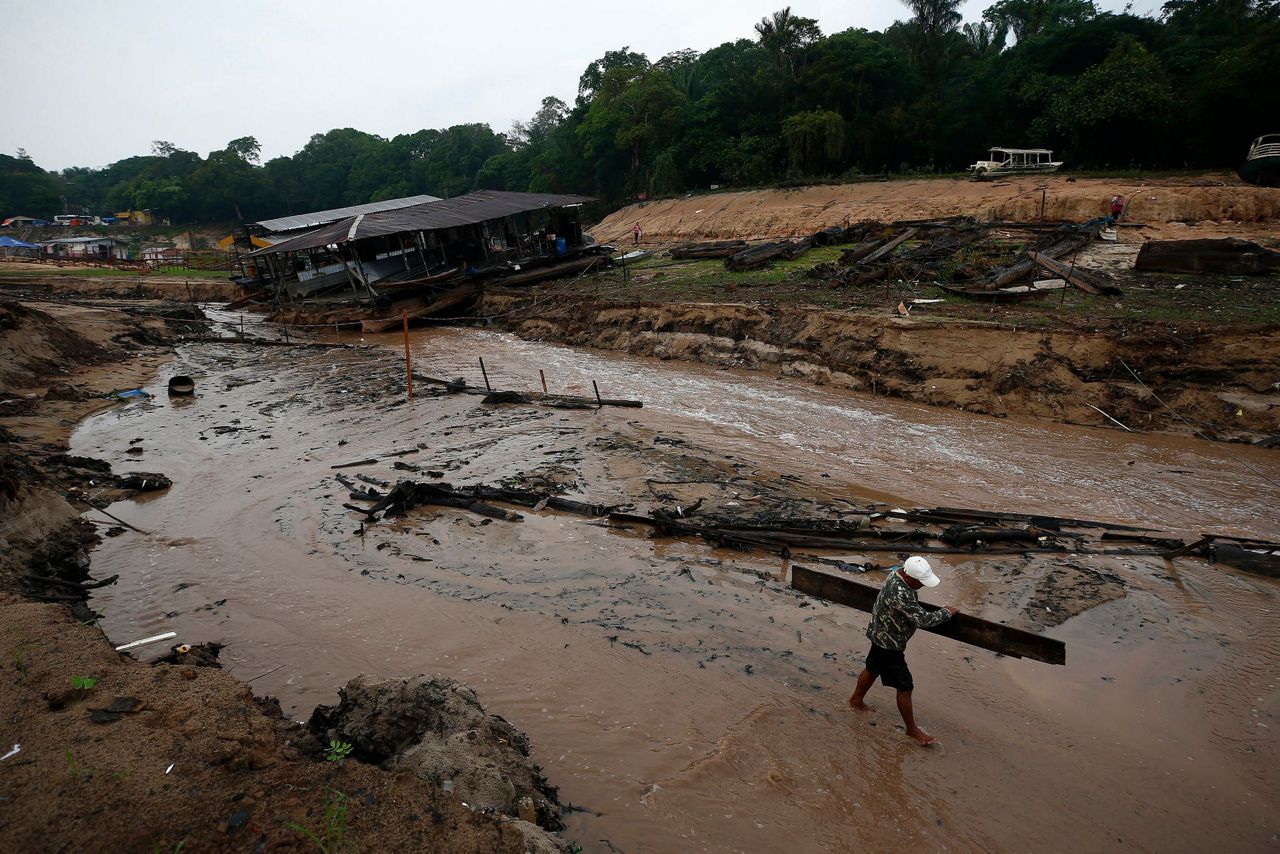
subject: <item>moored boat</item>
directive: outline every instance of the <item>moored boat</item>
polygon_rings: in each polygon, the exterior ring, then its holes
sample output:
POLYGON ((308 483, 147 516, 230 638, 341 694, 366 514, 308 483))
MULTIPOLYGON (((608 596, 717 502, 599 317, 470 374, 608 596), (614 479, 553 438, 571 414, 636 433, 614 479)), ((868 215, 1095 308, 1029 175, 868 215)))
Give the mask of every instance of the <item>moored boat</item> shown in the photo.
POLYGON ((985 178, 1019 174, 1050 173, 1055 172, 1063 165, 1063 161, 1053 161, 1051 149, 1023 149, 994 147, 989 150, 989 159, 978 161, 967 169, 975 180, 981 180, 985 178))
POLYGON ((1265 187, 1280 187, 1280 134, 1268 134, 1259 137, 1252 144, 1245 161, 1238 170, 1239 178, 1248 183, 1265 187))

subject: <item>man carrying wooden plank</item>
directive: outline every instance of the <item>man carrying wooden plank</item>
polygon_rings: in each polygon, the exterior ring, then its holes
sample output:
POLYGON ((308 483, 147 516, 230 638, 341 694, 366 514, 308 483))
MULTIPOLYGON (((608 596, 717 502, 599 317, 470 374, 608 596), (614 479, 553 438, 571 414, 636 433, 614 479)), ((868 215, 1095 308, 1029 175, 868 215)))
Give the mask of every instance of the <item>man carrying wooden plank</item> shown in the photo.
POLYGON ((853 708, 865 711, 871 708, 864 701, 865 696, 878 677, 888 687, 896 689, 898 709, 903 719, 907 734, 926 747, 937 741, 917 726, 914 720, 912 703, 913 679, 905 659, 905 647, 917 628, 932 628, 949 620, 959 610, 951 606, 928 613, 920 604, 916 591, 923 586, 936 587, 941 581, 923 556, 911 556, 902 566, 888 576, 874 604, 871 622, 866 634, 872 645, 849 702, 853 708))

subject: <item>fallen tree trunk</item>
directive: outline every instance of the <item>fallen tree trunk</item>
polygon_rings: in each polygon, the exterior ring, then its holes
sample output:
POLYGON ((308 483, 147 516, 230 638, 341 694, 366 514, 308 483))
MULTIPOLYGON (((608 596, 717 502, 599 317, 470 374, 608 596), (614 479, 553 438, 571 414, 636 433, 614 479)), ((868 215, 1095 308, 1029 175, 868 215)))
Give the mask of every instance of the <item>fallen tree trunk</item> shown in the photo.
POLYGON ((674 247, 670 251, 670 256, 677 260, 695 259, 726 258, 739 253, 748 247, 745 240, 730 240, 711 242, 686 244, 674 247))
POLYGON ((872 239, 861 242, 849 249, 843 251, 839 260, 841 264, 849 266, 857 263, 870 254, 883 244, 883 241, 878 239, 872 239))
MULTIPOLYGON (((941 625, 923 630, 1012 657, 1030 659, 1057 665, 1065 665, 1065 643, 1051 638, 989 621, 963 613, 958 613, 941 625)), ((879 593, 879 588, 849 579, 793 564, 791 585, 793 589, 822 599, 870 613, 879 593)), ((938 607, 922 602, 921 606, 928 612, 940 610, 938 607)))
POLYGON ((726 259, 724 264, 728 270, 738 272, 749 270, 763 266, 770 261, 784 255, 791 247, 792 241, 780 241, 778 242, 765 244, 744 250, 726 259))

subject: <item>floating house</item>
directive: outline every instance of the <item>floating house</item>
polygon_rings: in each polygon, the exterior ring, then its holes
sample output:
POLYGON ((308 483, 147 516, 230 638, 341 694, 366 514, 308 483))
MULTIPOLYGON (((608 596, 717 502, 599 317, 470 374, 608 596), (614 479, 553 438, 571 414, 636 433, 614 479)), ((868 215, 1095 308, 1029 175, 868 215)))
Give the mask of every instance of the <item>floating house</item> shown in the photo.
POLYGON ((251 234, 270 237, 293 236, 315 228, 362 214, 375 213, 398 210, 438 201, 439 197, 423 194, 413 196, 282 217, 250 223, 248 230, 251 234))
POLYGON ((598 249, 583 233, 578 209, 591 199, 583 196, 492 191, 477 191, 454 199, 436 200, 397 209, 358 213, 246 254, 244 259, 265 270, 276 300, 310 299, 327 295, 385 305, 398 293, 435 293, 480 279, 520 274, 526 277, 537 268, 556 268, 580 255, 598 253, 598 249))

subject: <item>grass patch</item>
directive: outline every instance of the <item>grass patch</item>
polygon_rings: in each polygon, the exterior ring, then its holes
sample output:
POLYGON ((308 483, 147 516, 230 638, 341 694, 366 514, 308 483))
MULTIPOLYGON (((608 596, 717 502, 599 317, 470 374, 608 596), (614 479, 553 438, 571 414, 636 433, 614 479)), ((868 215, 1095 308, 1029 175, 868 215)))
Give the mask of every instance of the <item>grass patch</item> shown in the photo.
MULTIPOLYGON (((812 250, 796 261, 779 261, 764 269, 736 273, 725 270, 723 259, 677 261, 654 255, 628 267, 626 283, 618 267, 577 282, 548 283, 544 289, 594 293, 595 298, 665 302, 751 303, 763 305, 803 306, 888 315, 904 300, 943 298, 946 302, 914 307, 912 316, 932 319, 982 321, 1044 329, 1121 326, 1131 323, 1201 323, 1211 325, 1280 324, 1280 277, 1237 277, 1120 273, 1115 282, 1124 290, 1121 296, 1092 296, 1071 288, 1025 303, 997 304, 967 300, 941 291, 932 281, 905 281, 889 279, 860 287, 832 287, 829 281, 806 275, 817 264, 838 260, 843 247, 825 247, 812 250)), ((980 243, 959 253, 937 276, 943 282, 960 269, 972 273, 1002 262, 1005 255, 1011 258, 1017 246, 996 247, 980 243)))

